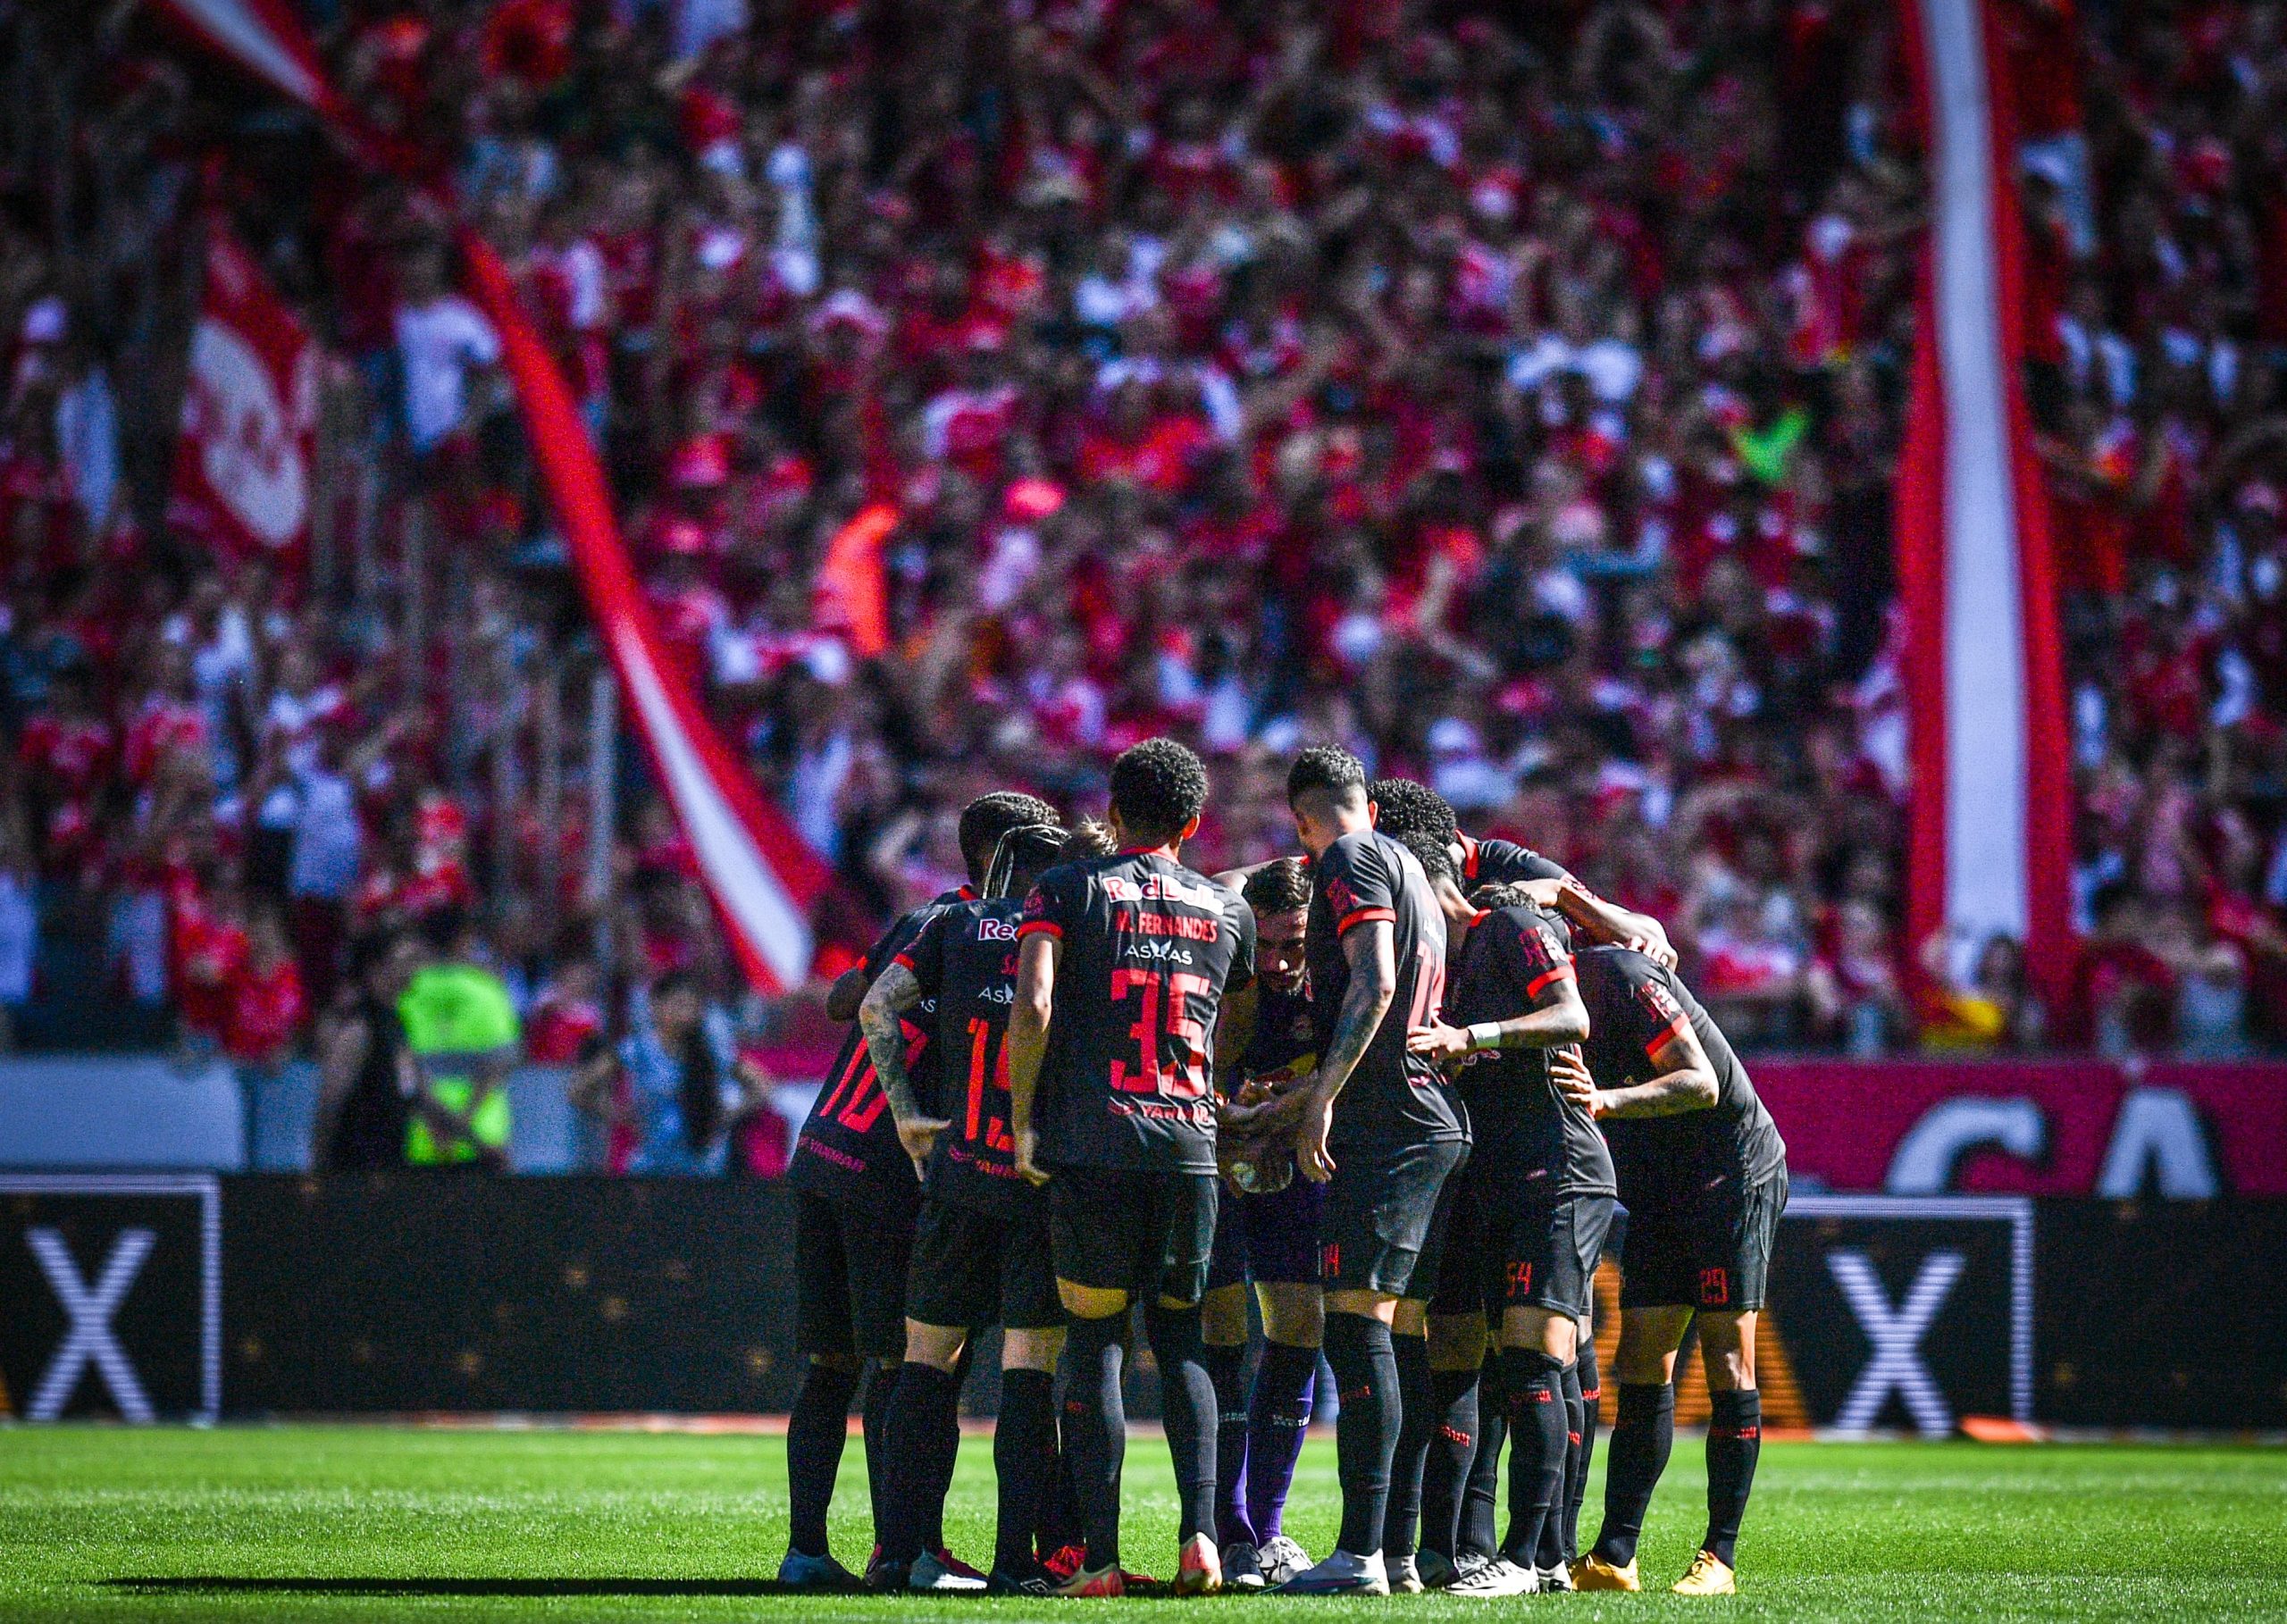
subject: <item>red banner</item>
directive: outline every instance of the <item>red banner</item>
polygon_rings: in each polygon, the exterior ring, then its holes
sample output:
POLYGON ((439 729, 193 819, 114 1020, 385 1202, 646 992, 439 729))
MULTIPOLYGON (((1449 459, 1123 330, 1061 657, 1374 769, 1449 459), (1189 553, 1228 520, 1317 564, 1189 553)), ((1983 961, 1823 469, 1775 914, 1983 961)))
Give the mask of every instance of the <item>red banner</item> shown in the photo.
POLYGON ((275 295, 256 264, 218 220, 210 222, 201 314, 193 338, 169 516, 228 558, 298 557, 308 537, 315 439, 318 351, 304 327, 275 295))
POLYGON ((2287 1196, 2287 1065, 2081 1060, 1861 1062, 1759 1059, 1748 1069, 1783 1132, 1797 1186, 1912 1195, 1948 1192, 2132 1198, 2143 1193, 2192 1200, 2221 1196, 2287 1196))

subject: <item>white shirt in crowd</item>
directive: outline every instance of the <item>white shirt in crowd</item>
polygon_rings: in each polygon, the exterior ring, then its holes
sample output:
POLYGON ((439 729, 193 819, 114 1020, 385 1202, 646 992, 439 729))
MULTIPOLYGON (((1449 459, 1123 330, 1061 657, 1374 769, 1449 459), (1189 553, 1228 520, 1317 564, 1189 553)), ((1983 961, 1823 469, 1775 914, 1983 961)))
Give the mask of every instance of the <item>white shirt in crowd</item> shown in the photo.
POLYGON ((467 411, 467 372, 473 367, 490 366, 498 361, 502 350, 495 330, 472 305, 457 296, 448 295, 423 306, 399 306, 395 314, 395 333, 404 374, 406 422, 414 449, 425 452, 461 426, 467 411))

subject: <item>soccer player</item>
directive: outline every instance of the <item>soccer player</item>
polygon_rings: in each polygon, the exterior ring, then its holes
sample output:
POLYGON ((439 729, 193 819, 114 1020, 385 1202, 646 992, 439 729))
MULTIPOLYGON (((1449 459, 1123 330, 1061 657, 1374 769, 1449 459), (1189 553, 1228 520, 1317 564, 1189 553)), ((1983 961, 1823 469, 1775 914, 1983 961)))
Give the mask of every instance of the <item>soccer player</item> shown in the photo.
MULTIPOLYGON (((1224 1160, 1250 1156, 1242 1176, 1279 1186, 1226 1199, 1211 1259, 1202 1312, 1208 1366, 1216 1389, 1219 1417, 1217 1528, 1226 1586, 1244 1590, 1285 1582, 1311 1565, 1306 1552, 1283 1531, 1283 1511, 1311 1411, 1321 1328, 1317 1243, 1324 1186, 1294 1176, 1291 1134, 1284 1144, 1255 1146, 1236 1132, 1222 1134, 1224 1160), (1264 1326, 1264 1347, 1251 1391, 1244 1391, 1248 1283, 1252 1283, 1264 1326)), ((1228 1091, 1241 1100, 1305 1083, 1315 1063, 1315 1032, 1303 965, 1310 880, 1306 866, 1290 857, 1260 866, 1246 876, 1241 892, 1255 920, 1257 982, 1252 1029, 1236 1066, 1239 1085, 1228 1091)))
POLYGON ((1562 1536, 1569 1462, 1583 1429, 1576 1357, 1581 1323, 1589 1313, 1593 1273, 1613 1218, 1614 1189, 1610 1153, 1587 1111, 1557 1090, 1550 1058, 1589 1035, 1589 1016, 1579 998, 1562 923, 1531 905, 1527 886, 1481 888, 1459 960, 1451 1005, 1454 1019, 1413 1035, 1415 1051, 1461 1067, 1475 1144, 1468 1175, 1484 1224, 1489 1304, 1499 1316, 1498 1356, 1511 1451, 1510 1526, 1498 1559, 1455 1579, 1454 1595, 1503 1596, 1570 1587, 1562 1536))
POLYGON ((1001 838, 982 899, 938 911, 867 992, 859 1019, 904 1148, 924 1175, 925 1195, 916 1229, 909 1285, 904 1361, 884 1426, 889 1492, 879 1561, 884 1579, 901 1570, 910 1590, 1050 1596, 1053 1587, 1034 1557, 1034 1536, 1052 1489, 1058 1460, 1052 1375, 1062 1342, 1062 1317, 1049 1260, 1047 1197, 1015 1172, 1002 1041, 1015 988, 1017 923, 1032 883, 1060 857, 1066 832, 1049 823, 1014 829, 1001 838), (987 1581, 957 1573, 923 1544, 928 1524, 941 1521, 953 1462, 938 1457, 948 1439, 957 1446, 960 1356, 974 1327, 1002 1325, 1001 1404, 993 1444, 999 1497, 995 1555, 987 1581), (950 1119, 934 1117, 917 1098, 906 1074, 903 1017, 926 1001, 935 1004, 934 1040, 950 1119))
POLYGON ((1673 972, 1628 949, 1601 946, 1580 953, 1575 963, 1592 1030, 1583 1060, 1566 1054, 1551 1061, 1556 1084, 1604 1125, 1629 1220, 1623 1248, 1618 1415, 1609 1447, 1604 1523, 1594 1549, 1573 1566, 1579 1589, 1639 1590, 1636 1548, 1649 1501, 1672 1446, 1675 1352, 1695 1318, 1713 1411, 1706 1443, 1708 1528, 1699 1553, 1674 1590, 1690 1595, 1735 1592, 1734 1549, 1759 1452, 1760 1411, 1755 1369, 1755 1328, 1788 1182, 1781 1136, 1723 1034, 1673 972))
MULTIPOLYGON (((903 1347, 906 1275, 921 1190, 860 1032, 853 1029, 825 1080, 794 1148, 786 1182, 794 1189, 797 1338, 809 1362, 787 1424, 791 1544, 777 1575, 782 1585, 800 1589, 850 1590, 859 1583, 829 1552, 825 1520, 845 1441, 847 1412, 863 1370, 870 1364, 864 1417, 867 1471, 877 1529, 885 1501, 881 1424, 903 1347)), ((1017 825, 1055 821, 1055 808, 1035 796, 1002 791, 980 797, 963 808, 958 834, 971 883, 903 916, 829 992, 827 1011, 836 1019, 852 1019, 867 988, 895 955, 906 948, 936 911, 973 899, 1001 836, 1017 825)), ((909 1025, 908 1070, 918 1095, 929 1098, 926 1028, 909 1025)))
POLYGON ((1051 1253, 1067 1324, 1067 1440, 1086 1531, 1086 1564, 1059 1594, 1111 1597, 1126 1591, 1118 1545, 1120 1477, 1125 1441, 1122 1335, 1133 1300, 1144 1299, 1147 1333, 1162 1382, 1165 1424, 1182 1504, 1177 1594, 1208 1594, 1222 1584, 1215 1528, 1215 1394, 1204 1360, 1200 1310, 1217 1208, 1216 1112, 1209 1070, 1225 992, 1252 980, 1253 917, 1236 892, 1180 865, 1181 844, 1194 833, 1209 792, 1204 765, 1179 742, 1153 738, 1120 754, 1110 772, 1110 819, 1124 845, 1113 857, 1052 867, 1032 888, 1020 925, 1017 993, 1007 1037, 1015 1167, 1049 1189, 1051 1253))
MULTIPOLYGON (((1313 868, 1306 953, 1319 1058, 1311 1090, 1301 1094, 1296 1159, 1304 1176, 1328 1185, 1319 1236, 1327 1355, 1338 1385, 1337 1453, 1344 1506, 1336 1550, 1281 1588, 1292 1594, 1388 1595, 1395 1583, 1418 1589, 1410 1555, 1393 1577, 1382 1549, 1405 1403, 1415 1403, 1425 1426, 1431 1401, 1423 1302, 1410 1302, 1443 1185, 1467 1153, 1467 1129, 1448 1085, 1433 1062, 1408 1052, 1407 1034, 1437 1017, 1445 977, 1445 925, 1420 864, 1403 845, 1378 833, 1361 763, 1337 746, 1304 749, 1289 769, 1288 802, 1313 868)), ((1412 1494, 1418 1495, 1420 1453, 1413 1452, 1412 1494)))
MULTIPOLYGON (((1527 847, 1502 839, 1477 841, 1460 832, 1451 804, 1427 785, 1403 777, 1388 777, 1369 786, 1378 809, 1378 828, 1401 841, 1419 834, 1433 837, 1451 850, 1463 890, 1488 884, 1525 883, 1532 889, 1534 905, 1563 917, 1576 942, 1624 945, 1673 970, 1678 958, 1659 920, 1617 906, 1594 894, 1562 866, 1527 847)), ((1595 1450, 1602 1386, 1591 1327, 1584 1318, 1577 1340, 1576 1374, 1583 1394, 1581 1444, 1568 1470, 1563 1535, 1567 1551, 1576 1549, 1579 1512, 1595 1450)), ((1502 1434, 1506 1430, 1502 1403, 1486 1409, 1479 1430, 1485 1444, 1470 1474, 1468 1494, 1471 1528, 1489 1514, 1502 1434)), ((1455 1211, 1455 1236, 1466 1237, 1473 1215, 1465 1204, 1455 1211)), ((1497 1393, 1500 1367, 1496 1360, 1482 1398, 1492 1401, 1497 1393)), ((1449 1394, 1458 1377, 1448 1369, 1441 1387, 1449 1394)), ((1440 1362, 1449 1367, 1458 1361, 1449 1351, 1440 1362)))

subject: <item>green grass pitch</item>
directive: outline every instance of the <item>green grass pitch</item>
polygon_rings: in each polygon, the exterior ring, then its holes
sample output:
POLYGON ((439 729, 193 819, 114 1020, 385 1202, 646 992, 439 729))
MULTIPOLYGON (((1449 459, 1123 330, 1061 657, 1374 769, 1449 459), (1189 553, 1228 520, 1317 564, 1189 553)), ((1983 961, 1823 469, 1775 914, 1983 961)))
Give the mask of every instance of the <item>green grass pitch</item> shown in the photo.
MULTIPOLYGON (((0 1620, 737 1619, 804 1624, 1058 1613, 1076 1603, 771 1596, 766 1584, 784 1545, 783 1443, 775 1437, 580 1432, 468 1432, 296 1427, 203 1431, 0 1428, 0 1620)), ((1503 1608, 1609 1620, 1690 1614, 1853 1620, 2287 1618, 2287 1451, 2241 1448, 1774 1444, 1766 1448, 1741 1551, 1742 1595, 1734 1600, 1595 1595, 1520 1599, 1503 1608)), ((1683 1569, 1702 1524, 1700 1445, 1684 1436, 1655 1504, 1642 1565, 1663 1586, 1683 1569)), ((1164 1575, 1174 1555, 1172 1481, 1159 1439, 1138 1436, 1128 1452, 1128 1562, 1164 1575)), ((967 1439, 948 1526, 956 1549, 974 1558, 989 1552, 993 1487, 988 1441, 967 1439)), ((1213 1599, 1187 1605, 1262 1613, 1473 1617, 1486 1605, 1434 1596, 1377 1602, 1213 1599)), ((1305 1454, 1289 1529, 1323 1553, 1336 1518, 1332 1444, 1321 1438, 1305 1454)), ((868 1544, 860 1446, 851 1440, 834 1531, 838 1553, 854 1562, 868 1544)))

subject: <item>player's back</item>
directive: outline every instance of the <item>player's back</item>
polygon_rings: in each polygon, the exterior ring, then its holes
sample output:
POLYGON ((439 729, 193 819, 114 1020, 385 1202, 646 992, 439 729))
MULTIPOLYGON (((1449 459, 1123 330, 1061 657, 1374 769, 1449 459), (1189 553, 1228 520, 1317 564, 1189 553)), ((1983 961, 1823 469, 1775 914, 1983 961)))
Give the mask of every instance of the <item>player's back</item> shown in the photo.
POLYGON ((1040 1205, 1040 1194, 1017 1175, 1010 1118, 1006 1032, 1014 997, 1018 926, 1024 907, 1020 899, 1005 898, 964 903, 937 916, 902 958, 926 993, 934 993, 941 1105, 951 1126, 940 1135, 928 1168, 927 1191, 932 1197, 1001 1213, 1040 1205))
MULTIPOLYGON (((1469 1109, 1474 1146, 1470 1176, 1529 1191, 1536 1198, 1613 1192, 1613 1163, 1603 1136, 1586 1109, 1567 1100, 1552 1079, 1547 1048, 1520 1048, 1485 1051, 1470 1057, 1457 1079, 1469 1109)), ((1455 1026, 1508 1019, 1529 1009, 1548 985, 1571 971, 1563 924, 1530 907, 1506 907, 1479 916, 1463 945, 1449 997, 1447 1020, 1455 1026)))
POLYGON ((1419 861, 1402 844, 1370 829, 1342 835, 1313 862, 1306 953, 1319 1054, 1327 1054, 1351 977, 1343 939, 1353 927, 1387 920, 1393 933, 1396 987, 1389 1009, 1351 1074, 1335 1109, 1329 1143, 1382 1146, 1468 1137, 1464 1119, 1439 1067, 1407 1049, 1407 1033, 1427 1026, 1439 1014, 1445 990, 1446 941, 1445 921, 1419 861))
POLYGON ((1028 898, 1018 934, 1052 933, 1061 948, 1039 1088, 1042 1159, 1048 1166, 1210 1171, 1214 1168, 1214 1107, 1210 1086, 1210 1062, 1223 992, 1252 975, 1252 916, 1236 893, 1156 852, 1131 851, 1059 866, 1042 875, 1028 898))
MULTIPOLYGON (((892 1198, 910 1204, 917 1196, 910 1163, 896 1136, 894 1121, 861 1033, 853 1025, 820 1087, 796 1142, 786 1178, 792 1186, 841 1200, 892 1198)), ((917 939, 934 916, 972 899, 965 887, 946 892, 899 917, 870 950, 864 963, 869 983, 917 939)), ((926 1000, 904 1017, 908 1068, 917 1097, 926 1105, 934 1100, 934 1007, 926 1000)))
POLYGON ((1647 1079, 1656 1072, 1651 1056, 1681 1026, 1689 1026, 1719 1084, 1717 1101, 1710 1109, 1660 1118, 1605 1119, 1604 1128, 1621 1181, 1623 1200, 1631 1185, 1673 1186, 1680 1176, 1703 1185, 1729 1178, 1753 1185, 1784 1167, 1786 1146, 1728 1038, 1678 975, 1638 952, 1618 946, 1597 946, 1578 955, 1575 965, 1592 1028, 1585 1056, 1599 1087, 1614 1087, 1647 1079))

